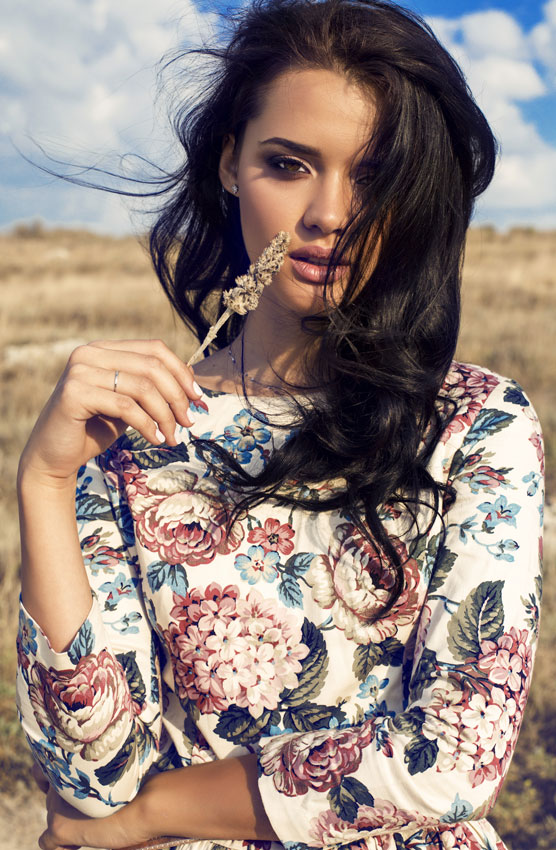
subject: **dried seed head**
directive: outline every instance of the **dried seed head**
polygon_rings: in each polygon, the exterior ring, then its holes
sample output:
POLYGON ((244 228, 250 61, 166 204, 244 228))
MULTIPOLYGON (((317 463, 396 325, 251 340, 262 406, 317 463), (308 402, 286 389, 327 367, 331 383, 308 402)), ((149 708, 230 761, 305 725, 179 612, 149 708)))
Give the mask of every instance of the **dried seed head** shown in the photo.
POLYGON ((226 310, 210 328, 202 344, 189 359, 188 365, 192 365, 200 359, 203 352, 217 335, 218 331, 227 320, 233 312, 244 315, 258 306, 259 299, 264 287, 270 284, 273 274, 279 270, 285 258, 287 248, 291 238, 288 232, 280 231, 263 251, 255 263, 251 264, 246 274, 237 277, 233 288, 223 293, 223 301, 226 306, 226 310))
POLYGON ((258 303, 258 299, 265 286, 271 282, 272 276, 282 265, 290 239, 290 234, 281 230, 263 251, 259 258, 254 263, 250 265, 247 273, 237 278, 233 289, 224 292, 223 297, 224 304, 234 312, 244 315, 248 312, 255 309, 258 303))

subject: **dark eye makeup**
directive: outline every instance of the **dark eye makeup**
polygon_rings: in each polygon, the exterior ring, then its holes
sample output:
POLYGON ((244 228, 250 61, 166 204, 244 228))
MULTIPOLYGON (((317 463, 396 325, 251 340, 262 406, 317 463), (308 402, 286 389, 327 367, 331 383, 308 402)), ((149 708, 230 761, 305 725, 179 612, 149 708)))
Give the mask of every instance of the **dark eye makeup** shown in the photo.
MULTIPOLYGON (((288 178, 294 178, 299 175, 310 173, 309 169, 304 162, 292 156, 281 154, 274 154, 266 158, 266 162, 270 169, 276 172, 281 176, 288 178)), ((358 169, 353 179, 354 184, 358 186, 366 186, 371 182, 376 169, 372 166, 358 169)))
POLYGON ((294 176, 298 174, 309 173, 307 168, 303 162, 293 157, 284 155, 275 155, 268 157, 267 162, 271 169, 279 172, 283 175, 294 176))

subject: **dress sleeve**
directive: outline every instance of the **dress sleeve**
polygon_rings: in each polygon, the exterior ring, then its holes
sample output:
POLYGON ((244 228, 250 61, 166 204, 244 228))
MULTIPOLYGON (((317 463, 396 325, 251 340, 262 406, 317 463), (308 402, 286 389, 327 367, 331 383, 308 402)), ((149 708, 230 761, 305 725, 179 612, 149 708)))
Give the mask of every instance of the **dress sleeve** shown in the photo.
POLYGON ((92 607, 66 652, 55 652, 38 624, 21 604, 18 640, 17 702, 22 724, 35 758, 52 784, 65 799, 88 816, 105 816, 133 798, 158 749, 161 731, 160 706, 160 684, 157 635, 151 627, 141 590, 131 519, 117 470, 102 471, 103 455, 80 470, 77 481, 76 517, 85 566, 93 593, 92 607))
MULTIPOLYGON (((327 847, 401 832, 402 838, 421 830, 443 831, 458 823, 482 819, 493 806, 513 753, 530 684, 533 657, 537 640, 541 589, 540 552, 542 518, 542 438, 533 408, 516 383, 504 382, 491 393, 469 429, 452 436, 444 470, 456 494, 444 504, 445 534, 434 559, 421 558, 420 565, 429 588, 415 630, 402 658, 403 710, 390 712, 386 703, 369 705, 361 722, 330 729, 280 735, 263 739, 259 759, 259 786, 265 809, 279 838, 286 844, 327 847)), ((374 668, 377 679, 396 671, 374 668)))

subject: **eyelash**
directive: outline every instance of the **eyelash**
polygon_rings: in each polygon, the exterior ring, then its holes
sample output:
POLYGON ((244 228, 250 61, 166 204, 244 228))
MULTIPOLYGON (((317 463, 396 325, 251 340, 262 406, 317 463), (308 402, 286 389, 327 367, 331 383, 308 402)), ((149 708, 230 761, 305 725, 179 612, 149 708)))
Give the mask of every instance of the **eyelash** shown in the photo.
MULTIPOLYGON (((269 158, 268 163, 270 167, 276 171, 280 172, 280 174, 289 178, 295 178, 297 175, 309 173, 308 169, 303 162, 292 157, 282 155, 269 158), (283 166, 291 165, 303 170, 290 170, 283 166)), ((353 180, 356 186, 367 186, 372 178, 372 174, 368 170, 353 180)))
POLYGON ((279 172, 283 175, 287 175, 294 178, 297 174, 308 173, 305 165, 301 161, 291 157, 285 156, 273 156, 268 161, 271 168, 279 172), (295 171, 291 171, 285 166, 290 165, 306 169, 303 171, 299 170, 295 171))

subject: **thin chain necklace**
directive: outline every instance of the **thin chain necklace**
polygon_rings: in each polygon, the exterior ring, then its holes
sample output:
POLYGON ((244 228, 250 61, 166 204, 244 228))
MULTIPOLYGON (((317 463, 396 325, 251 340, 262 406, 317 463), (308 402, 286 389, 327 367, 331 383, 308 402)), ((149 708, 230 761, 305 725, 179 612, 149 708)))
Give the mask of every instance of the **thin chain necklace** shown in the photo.
POLYGON ((235 368, 240 370, 242 381, 242 387, 246 379, 259 386, 267 388, 278 389, 282 389, 277 385, 264 383, 250 376, 245 374, 244 365, 244 334, 242 330, 240 339, 241 341, 241 364, 238 364, 231 347, 232 343, 229 344, 228 349, 228 353, 235 368))
MULTIPOLYGON (((269 389, 276 389, 284 392, 286 384, 276 385, 262 382, 257 379, 245 374, 244 363, 244 334, 243 329, 240 337, 241 343, 241 362, 239 365, 236 358, 234 355, 231 347, 232 343, 228 344, 228 353, 234 367, 240 371, 242 382, 242 388, 245 384, 245 378, 257 386, 269 389)), ((311 393, 311 388, 307 388, 311 393)))

